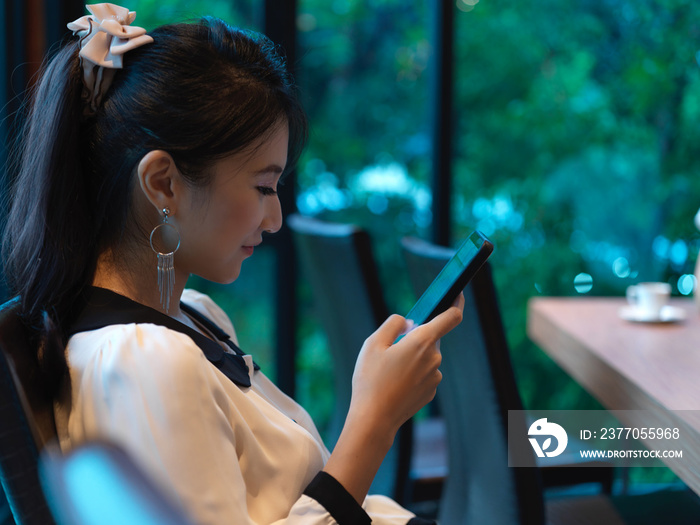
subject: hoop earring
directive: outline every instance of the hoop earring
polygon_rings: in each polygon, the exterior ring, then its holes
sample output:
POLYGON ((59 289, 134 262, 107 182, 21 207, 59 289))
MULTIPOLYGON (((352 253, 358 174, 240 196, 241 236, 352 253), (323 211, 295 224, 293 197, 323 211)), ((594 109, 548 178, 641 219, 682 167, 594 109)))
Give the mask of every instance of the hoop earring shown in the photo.
POLYGON ((154 227, 150 235, 150 245, 152 249, 157 256, 157 277, 160 296, 160 303, 162 308, 168 313, 172 294, 175 282, 174 265, 174 255, 180 246, 180 236, 179 232, 175 226, 168 222, 169 208, 165 207, 162 211, 163 215, 163 222, 154 227), (160 240, 163 245, 167 245, 168 237, 170 236, 170 245, 175 245, 174 249, 164 252, 157 249, 154 245, 154 237, 161 236, 160 240), (174 241, 176 235, 177 241, 174 241))

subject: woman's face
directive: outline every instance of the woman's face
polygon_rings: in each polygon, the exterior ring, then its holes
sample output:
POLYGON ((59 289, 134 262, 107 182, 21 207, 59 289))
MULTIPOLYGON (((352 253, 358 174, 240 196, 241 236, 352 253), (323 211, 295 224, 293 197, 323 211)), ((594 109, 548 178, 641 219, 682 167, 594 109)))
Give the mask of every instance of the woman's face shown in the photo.
POLYGON ((175 218, 181 235, 181 247, 175 255, 175 270, 198 275, 214 282, 230 283, 239 276, 242 262, 253 254, 254 248, 262 242, 262 232, 277 232, 282 224, 282 216, 277 191, 279 179, 286 165, 288 144, 288 126, 284 121, 252 147, 218 161, 214 165, 211 185, 204 189, 191 189, 184 205, 175 218))

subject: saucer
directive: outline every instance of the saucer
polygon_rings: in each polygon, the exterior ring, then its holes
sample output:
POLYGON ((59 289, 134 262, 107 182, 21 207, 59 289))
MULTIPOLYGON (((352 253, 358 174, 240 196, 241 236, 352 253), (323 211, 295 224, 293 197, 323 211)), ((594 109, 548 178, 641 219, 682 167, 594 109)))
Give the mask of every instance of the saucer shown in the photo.
POLYGON ((650 315, 649 313, 639 310, 636 306, 628 305, 623 307, 619 310, 619 314, 622 319, 629 321, 643 323, 671 323, 685 320, 686 316, 685 309, 669 305, 662 307, 658 315, 650 315))

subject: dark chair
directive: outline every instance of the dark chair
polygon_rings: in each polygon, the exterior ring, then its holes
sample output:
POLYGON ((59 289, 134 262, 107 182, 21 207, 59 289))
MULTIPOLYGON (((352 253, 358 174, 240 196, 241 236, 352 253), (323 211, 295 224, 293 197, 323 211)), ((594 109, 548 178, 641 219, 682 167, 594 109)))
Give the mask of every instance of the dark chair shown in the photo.
POLYGON ((74 449, 65 455, 50 446, 42 452, 40 464, 41 481, 51 508, 59 525, 192 525, 181 508, 165 495, 122 449, 111 444, 100 442, 89 442, 74 449))
POLYGON ((37 472, 39 453, 43 446, 56 437, 52 400, 44 389, 40 376, 36 350, 33 346, 31 333, 18 315, 19 301, 15 299, 0 306, 0 422, 0 480, 15 521, 17 525, 52 525, 54 522, 43 495, 37 472))
MULTIPOLYGON (((351 380, 357 356, 364 341, 389 315, 384 298, 368 232, 353 225, 331 223, 293 214, 286 220, 293 233, 301 264, 312 291, 315 310, 328 339, 333 361, 335 404, 332 421, 327 436, 329 447, 333 446, 339 435, 351 400, 351 380)), ((401 429, 372 486, 371 491, 391 496, 400 502, 405 503, 407 491, 414 495, 414 499, 438 498, 443 476, 432 474, 426 478, 414 470, 411 476, 411 459, 413 448, 413 426, 410 420, 401 429)), ((425 434, 419 429, 417 435, 425 434)))
MULTIPOLYGON (((509 425, 517 425, 523 438, 518 454, 529 454, 533 467, 508 467, 509 448, 508 439, 508 411, 522 411, 523 407, 514 376, 504 332, 490 265, 486 263, 465 290, 465 305, 463 322, 441 340, 443 380, 439 388, 438 401, 446 421, 448 450, 448 474, 440 504, 439 521, 446 524, 535 525, 546 523, 612 524, 627 523, 621 516, 624 510, 645 508, 647 516, 659 516, 651 512, 658 502, 640 497, 608 497, 612 483, 612 469, 604 463, 585 467, 536 467, 534 453, 526 439, 528 425, 524 418, 511 420, 509 425), (592 496, 544 498, 547 481, 552 485, 598 482, 602 485, 602 493, 592 496)), ((413 238, 403 238, 402 247, 413 287, 417 295, 421 294, 455 251, 413 238)), ((688 518, 673 523, 695 523, 699 516, 696 498, 685 492, 671 492, 665 502, 688 518)))

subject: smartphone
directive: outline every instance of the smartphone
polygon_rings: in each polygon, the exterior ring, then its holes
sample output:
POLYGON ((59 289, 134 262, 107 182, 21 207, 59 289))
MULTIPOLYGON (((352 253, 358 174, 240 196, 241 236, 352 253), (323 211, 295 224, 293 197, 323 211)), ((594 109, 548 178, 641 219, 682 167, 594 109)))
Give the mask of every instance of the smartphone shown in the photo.
POLYGON ((414 321, 416 326, 426 323, 451 306, 457 297, 486 261, 493 251, 493 245, 480 231, 475 231, 463 242, 454 255, 446 264, 405 317, 414 321))

